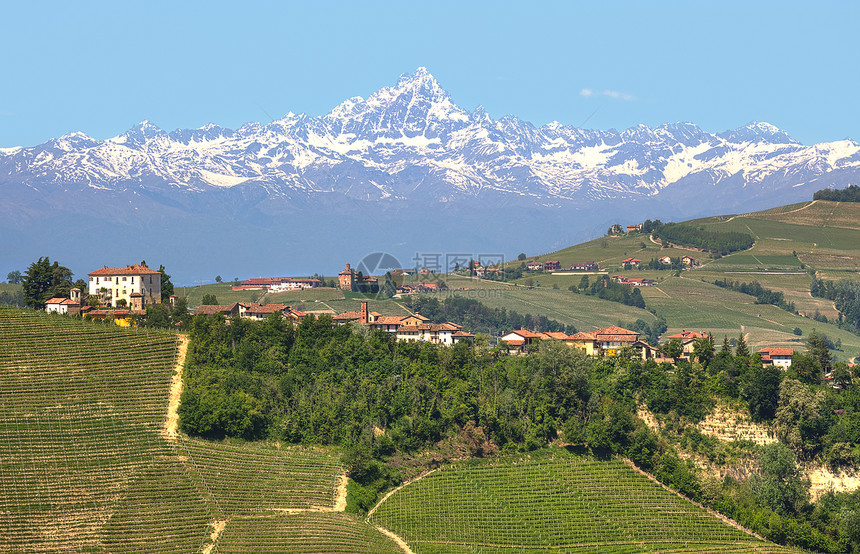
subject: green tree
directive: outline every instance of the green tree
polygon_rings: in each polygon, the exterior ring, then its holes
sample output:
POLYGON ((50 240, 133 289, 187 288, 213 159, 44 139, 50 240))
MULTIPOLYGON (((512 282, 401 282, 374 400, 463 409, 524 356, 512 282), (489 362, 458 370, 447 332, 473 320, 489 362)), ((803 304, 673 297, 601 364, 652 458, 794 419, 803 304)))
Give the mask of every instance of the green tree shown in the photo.
POLYGON ((583 275, 580 281, 578 288, 583 291, 589 288, 590 284, 588 275, 583 275))
POLYGON ((22 279, 22 275, 20 271, 15 270, 7 273, 7 282, 11 284, 21 284, 22 279))
POLYGON ((735 352, 735 356, 743 358, 749 358, 750 352, 744 337, 743 333, 741 333, 738 338, 736 347, 735 352))
POLYGON ((826 393, 822 391, 813 391, 811 387, 795 379, 785 378, 780 385, 779 402, 774 423, 778 439, 800 455, 812 456, 820 449, 822 437, 826 431, 826 422, 822 416, 825 408, 826 393))
POLYGON ((809 335, 807 341, 807 348, 808 352, 818 363, 824 373, 830 372, 832 360, 829 348, 826 340, 813 329, 809 335))
POLYGON ((517 260, 519 261, 523 261, 526 260, 527 257, 525 253, 521 253, 517 256, 517 260))
POLYGON ((662 345, 661 349, 663 354, 667 356, 672 358, 676 362, 682 356, 683 352, 683 345, 680 339, 675 338, 662 345))
POLYGON ((213 294, 204 294, 201 303, 203 305, 218 305, 217 297, 213 294))
POLYGON ((384 295, 389 298, 393 297, 397 293, 397 289, 390 272, 386 272, 385 277, 385 281, 380 291, 384 295))
POLYGON ((730 356, 732 353, 732 348, 729 340, 727 336, 725 334, 723 343, 721 347, 721 353, 728 353, 730 356))
POLYGON ((48 257, 43 257, 30 265, 22 280, 23 293, 26 306, 37 309, 43 309, 46 301, 53 297, 68 296, 73 284, 71 270, 61 265, 55 261, 52 265, 48 257))
POLYGON ((700 338, 695 340, 694 344, 693 355, 697 360, 705 366, 708 364, 713 357, 714 353, 714 348, 710 338, 700 338))
POLYGON ((222 281, 222 279, 221 275, 217 275, 215 278, 216 283, 221 283, 222 281))
POLYGON ((158 270, 161 274, 161 302, 168 302, 170 297, 174 294, 174 287, 170 279, 172 277, 167 274, 163 265, 160 265, 158 270))
POLYGON ((792 357, 792 361, 790 369, 802 382, 809 384, 819 384, 822 370, 820 364, 813 355, 795 352, 792 357))
POLYGON ((774 366, 750 368, 742 375, 740 391, 742 399, 746 401, 752 417, 756 421, 766 421, 774 418, 779 402, 779 392, 782 375, 781 371, 774 366))
POLYGON ((798 513, 807 502, 807 492, 808 484, 804 482, 800 470, 797 465, 794 453, 787 447, 781 443, 774 443, 764 447, 759 462, 760 474, 751 477, 751 486, 760 505, 767 507, 781 514, 792 513, 798 513))

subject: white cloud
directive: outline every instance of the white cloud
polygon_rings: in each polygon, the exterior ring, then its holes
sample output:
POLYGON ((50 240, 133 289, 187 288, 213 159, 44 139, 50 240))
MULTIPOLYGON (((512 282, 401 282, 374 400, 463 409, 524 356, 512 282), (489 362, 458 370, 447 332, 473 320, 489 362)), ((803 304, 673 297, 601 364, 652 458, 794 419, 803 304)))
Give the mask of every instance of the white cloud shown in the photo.
POLYGON ((604 96, 617 100, 628 101, 635 101, 636 97, 630 94, 618 91, 610 90, 604 90, 601 92, 596 92, 592 89, 588 88, 584 88, 579 92, 581 97, 588 98, 598 94, 604 96))
POLYGON ((636 97, 630 94, 625 93, 617 91, 607 90, 603 90, 602 94, 611 98, 616 99, 627 101, 631 101, 636 100, 636 97))

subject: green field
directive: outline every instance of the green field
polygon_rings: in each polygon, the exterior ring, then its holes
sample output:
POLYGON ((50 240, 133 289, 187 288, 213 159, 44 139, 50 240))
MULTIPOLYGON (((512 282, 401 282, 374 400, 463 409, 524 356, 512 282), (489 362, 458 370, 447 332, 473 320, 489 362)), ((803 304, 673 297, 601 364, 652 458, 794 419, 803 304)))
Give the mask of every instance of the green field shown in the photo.
POLYGON ((619 460, 599 461, 555 448, 521 456, 489 460, 472 460, 452 464, 404 487, 382 502, 368 521, 391 530, 406 540, 414 552, 593 552, 622 553, 662 551, 681 552, 790 552, 726 524, 716 516, 668 491, 619 460))
MULTIPOLYGON (((842 343, 842 350, 834 352, 835 358, 846 361, 860 355, 860 337, 834 326, 810 319, 817 312, 833 320, 839 315, 830 300, 810 297, 809 288, 814 274, 823 279, 858 279, 860 271, 860 204, 817 201, 797 204, 749 214, 703 218, 688 223, 724 231, 738 231, 752 234, 756 239, 753 248, 713 260, 707 253, 681 248, 662 248, 643 234, 606 236, 527 260, 559 260, 563 268, 577 261, 597 261, 604 269, 603 274, 650 278, 659 285, 640 289, 648 307, 666 320, 670 334, 685 329, 712 331, 719 339, 723 334, 734 337, 743 332, 753 347, 784 346, 801 350, 806 347, 803 339, 792 333, 798 327, 805 336, 814 329, 842 343), (800 316, 766 305, 755 305, 753 297, 715 287, 712 282, 725 279, 743 282, 758 281, 764 287, 783 293, 787 302, 793 302, 800 316), (664 255, 679 257, 685 254, 693 256, 701 264, 676 276, 674 271, 623 270, 619 267, 621 259, 635 257, 646 262, 664 255)), ((568 287, 580 284, 583 274, 566 274, 528 273, 514 283, 500 283, 451 275, 444 277, 453 294, 474 298, 491 307, 502 307, 526 314, 543 315, 586 331, 609 325, 642 319, 651 323, 655 316, 645 311, 569 292, 568 287)), ((511 261, 507 267, 519 266, 520 261, 511 261)), ((591 274, 589 279, 592 283, 601 276, 591 274)))

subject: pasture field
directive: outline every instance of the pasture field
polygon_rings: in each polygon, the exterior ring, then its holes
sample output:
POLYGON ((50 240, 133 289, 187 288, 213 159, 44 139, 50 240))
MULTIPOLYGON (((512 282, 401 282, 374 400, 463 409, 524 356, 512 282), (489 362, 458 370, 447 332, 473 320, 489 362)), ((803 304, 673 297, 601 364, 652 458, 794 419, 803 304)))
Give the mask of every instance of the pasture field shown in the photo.
POLYGON ((188 306, 192 308, 199 306, 202 302, 203 296, 207 294, 215 294, 219 304, 230 304, 234 302, 258 302, 260 298, 264 295, 265 291, 261 290, 253 290, 233 291, 231 284, 222 283, 220 284, 211 284, 189 287, 175 287, 174 289, 176 296, 187 298, 188 306))
POLYGON ((659 551, 684 552, 790 552, 727 524, 706 510, 685 500, 642 475, 620 460, 601 461, 577 455, 558 447, 524 455, 488 460, 471 460, 454 463, 405 486, 383 501, 367 520, 371 523, 392 530, 407 542, 414 552, 592 552, 623 553, 659 551))
POLYGON ((565 324, 572 324, 579 330, 588 331, 621 323, 628 324, 640 319, 650 323, 656 319, 652 314, 644 310, 580 294, 573 293, 565 289, 555 289, 544 287, 530 289, 523 286, 514 287, 502 285, 499 289, 487 289, 479 291, 453 291, 445 294, 474 298, 490 308, 503 308, 523 314, 542 315, 565 324))

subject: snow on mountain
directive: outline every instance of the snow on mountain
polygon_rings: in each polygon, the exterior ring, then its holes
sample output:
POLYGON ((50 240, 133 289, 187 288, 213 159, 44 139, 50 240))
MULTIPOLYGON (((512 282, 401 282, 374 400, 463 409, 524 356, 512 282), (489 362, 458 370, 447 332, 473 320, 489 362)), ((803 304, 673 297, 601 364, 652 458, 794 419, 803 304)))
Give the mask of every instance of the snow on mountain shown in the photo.
POLYGON ((790 175, 794 186, 837 171, 855 177, 860 169, 860 146, 848 140, 805 147, 775 126, 760 121, 718 134, 707 133, 692 123, 667 124, 652 128, 641 124, 622 131, 580 129, 555 122, 539 127, 510 115, 494 121, 481 106, 469 112, 457 106, 426 68, 402 75, 394 86, 381 88, 366 99, 354 96, 321 117, 290 114, 268 124, 249 123, 234 131, 211 123, 199 128, 166 132, 147 120, 104 142, 73 132, 32 148, 0 149, 0 186, 16 181, 33 187, 83 185, 98 189, 125 190, 131 182, 151 190, 182 191, 199 194, 238 186, 259 188, 266 196, 292 198, 326 192, 374 201, 396 198, 441 201, 499 193, 533 198, 539 201, 592 201, 600 199, 654 197, 671 185, 702 182, 713 188, 730 178, 741 178, 744 186, 758 186, 772 178, 783 182, 790 175))

